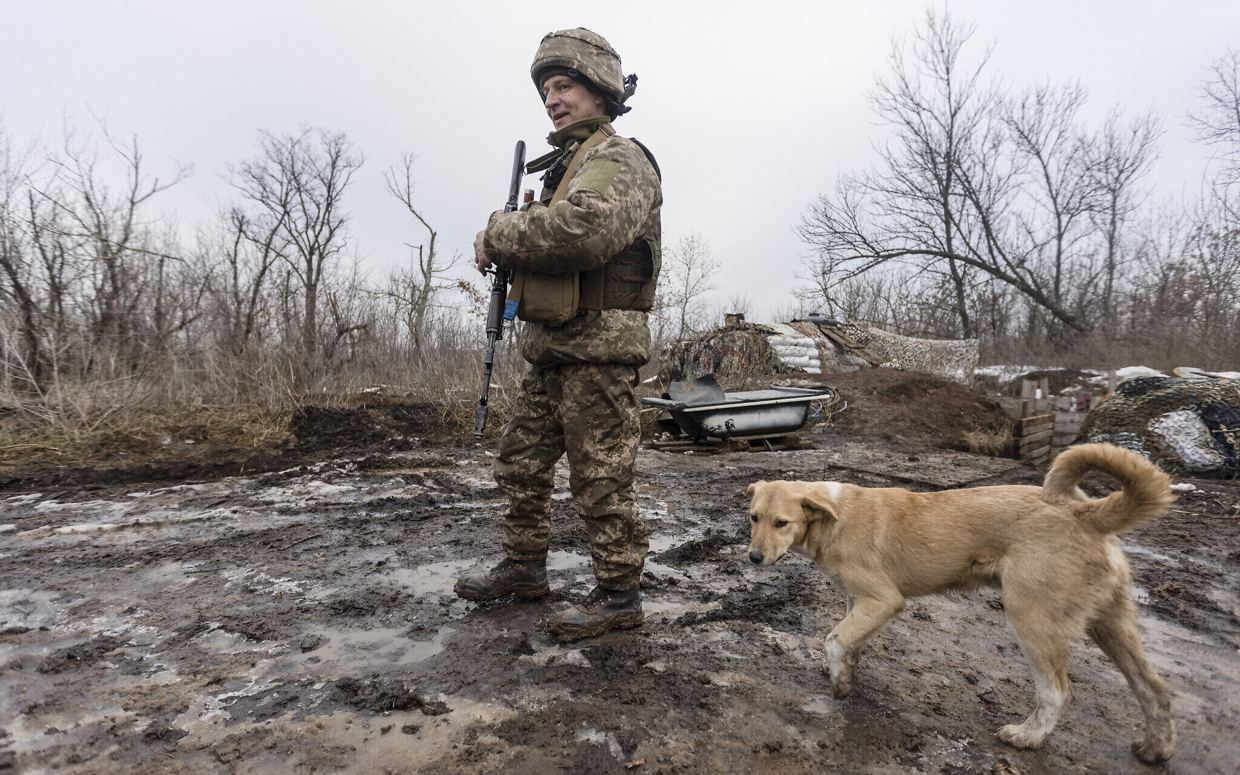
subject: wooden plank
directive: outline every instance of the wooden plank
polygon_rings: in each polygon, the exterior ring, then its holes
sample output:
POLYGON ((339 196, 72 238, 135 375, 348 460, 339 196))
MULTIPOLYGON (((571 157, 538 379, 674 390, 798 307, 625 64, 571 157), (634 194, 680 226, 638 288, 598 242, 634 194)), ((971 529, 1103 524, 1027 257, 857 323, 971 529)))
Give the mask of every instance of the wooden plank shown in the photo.
POLYGON ((1018 425, 1017 435, 1024 435, 1041 430, 1055 427, 1054 415, 1044 415, 1040 416, 1023 418, 1018 425))
POLYGON ((1051 449, 1049 445, 1048 445, 1021 455, 1022 459, 1034 462, 1041 462, 1049 457, 1051 449))
POLYGON ((1022 446, 1028 446, 1032 443, 1046 441, 1050 440, 1054 434, 1053 430, 1048 429, 1022 435, 1019 440, 1022 446))
POLYGON ((1044 412, 1024 418, 1027 421, 1033 421, 1048 422, 1053 421, 1056 413, 1050 412, 1044 412))

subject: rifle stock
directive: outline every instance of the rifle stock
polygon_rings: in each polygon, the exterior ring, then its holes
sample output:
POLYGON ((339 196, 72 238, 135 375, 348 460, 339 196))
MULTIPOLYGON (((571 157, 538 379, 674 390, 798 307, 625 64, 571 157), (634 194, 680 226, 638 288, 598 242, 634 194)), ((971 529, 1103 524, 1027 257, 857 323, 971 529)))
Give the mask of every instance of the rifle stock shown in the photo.
MULTIPOLYGON (((496 343, 502 339, 504 320, 511 320, 513 316, 507 308, 507 291, 511 278, 508 270, 497 266, 492 271, 493 277, 486 326, 487 342, 484 355, 481 396, 475 414, 475 439, 482 439, 488 412, 489 389, 493 368, 496 343)), ((519 209, 519 193, 525 165, 525 142, 517 141, 515 149, 508 199, 503 212, 510 213, 519 209)))

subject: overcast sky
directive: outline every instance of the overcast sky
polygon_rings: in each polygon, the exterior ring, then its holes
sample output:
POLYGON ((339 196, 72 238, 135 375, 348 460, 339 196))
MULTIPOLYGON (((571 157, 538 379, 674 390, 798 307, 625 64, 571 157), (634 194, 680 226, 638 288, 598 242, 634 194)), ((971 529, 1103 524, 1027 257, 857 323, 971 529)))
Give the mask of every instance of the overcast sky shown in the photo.
MULTIPOLYGON (((232 197, 223 180, 227 165, 255 155, 258 128, 284 133, 305 124, 346 132, 367 160, 347 197, 356 252, 373 275, 409 258, 402 243, 420 237, 398 203, 384 192, 381 173, 407 150, 417 154, 417 199, 448 249, 469 253, 472 237, 504 199, 514 140, 526 139, 533 157, 543 151, 549 126, 527 71, 541 36, 550 30, 583 25, 607 37, 641 80, 629 114, 616 122, 619 133, 639 138, 655 152, 664 173, 664 244, 695 231, 705 237, 722 264, 718 296, 748 296, 758 319, 788 307, 807 253, 793 231, 805 207, 840 174, 869 167, 881 132, 865 99, 877 75, 885 74, 892 37, 909 33, 925 15, 925 2, 642 2, 382 2, 319 0, 0 0, 7 35, 0 49, 0 113, 9 137, 17 146, 38 138, 54 143, 65 123, 85 129, 101 114, 115 134, 136 134, 154 175, 169 176, 179 162, 193 164, 193 176, 163 197, 161 206, 186 227, 213 213, 232 197)), ((1015 84, 1079 79, 1089 90, 1092 117, 1117 104, 1133 114, 1152 109, 1164 118, 1166 132, 1151 182, 1161 197, 1196 193, 1207 157, 1184 124, 1208 65, 1240 41, 1240 1, 1158 2, 1151 0, 952 0, 945 5, 957 20, 975 24, 974 51, 993 43, 992 72, 1015 84)))

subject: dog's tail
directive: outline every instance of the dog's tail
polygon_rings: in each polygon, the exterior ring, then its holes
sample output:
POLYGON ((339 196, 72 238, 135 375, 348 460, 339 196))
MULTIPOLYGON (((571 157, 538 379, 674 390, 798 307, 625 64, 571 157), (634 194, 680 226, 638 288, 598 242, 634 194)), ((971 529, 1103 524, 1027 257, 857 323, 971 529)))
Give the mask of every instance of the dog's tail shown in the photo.
POLYGON ((1175 500, 1170 487, 1170 477, 1138 453, 1108 444, 1086 444, 1069 448, 1055 459, 1044 481, 1043 488, 1044 497, 1070 501, 1072 509, 1081 523, 1099 533, 1114 534, 1164 513, 1175 500), (1099 499, 1090 498, 1077 488, 1084 474, 1094 470, 1100 471, 1120 481, 1121 489, 1099 499))

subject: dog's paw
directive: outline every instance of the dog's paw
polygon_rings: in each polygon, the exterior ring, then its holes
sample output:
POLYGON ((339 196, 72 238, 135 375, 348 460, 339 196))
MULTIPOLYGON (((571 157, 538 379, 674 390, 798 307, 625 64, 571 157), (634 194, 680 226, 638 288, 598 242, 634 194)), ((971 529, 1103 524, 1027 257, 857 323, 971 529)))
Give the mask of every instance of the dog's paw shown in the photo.
POLYGON ((848 696, 851 690, 853 667, 856 658, 851 658, 839 644, 829 639, 825 645, 825 657, 823 663, 823 672, 828 677, 832 687, 833 696, 837 699, 842 699, 848 696))
POLYGON ((836 700, 845 698, 851 693, 852 677, 852 670, 845 666, 824 661, 822 668, 822 672, 828 679, 831 686, 833 696, 836 700))
POLYGON ((837 680, 833 678, 831 682, 833 697, 838 700, 844 699, 851 693, 851 679, 837 680))
POLYGON ((1025 749, 1039 748, 1045 736, 1032 733, 1022 724, 1009 724, 999 729, 995 734, 999 739, 1017 748, 1025 749))
POLYGON ((1132 743, 1132 751, 1137 758, 1147 764, 1158 764, 1166 761, 1171 757, 1173 750, 1171 745, 1162 741, 1140 740, 1132 743))

